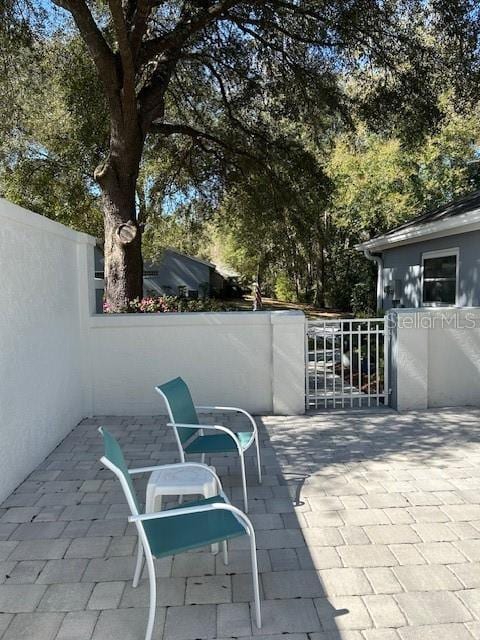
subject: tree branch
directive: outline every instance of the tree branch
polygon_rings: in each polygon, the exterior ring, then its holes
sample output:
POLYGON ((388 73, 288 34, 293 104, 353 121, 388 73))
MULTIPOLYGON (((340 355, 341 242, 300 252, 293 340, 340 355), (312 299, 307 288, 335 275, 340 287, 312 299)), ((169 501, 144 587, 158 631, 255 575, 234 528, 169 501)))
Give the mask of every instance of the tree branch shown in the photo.
POLYGON ((335 42, 331 39, 325 39, 321 40, 311 37, 290 31, 284 27, 282 27, 280 23, 265 19, 254 19, 250 17, 244 17, 231 13, 226 16, 238 25, 247 25, 253 27, 260 27, 267 31, 278 32, 297 42, 305 44, 316 45, 321 47, 326 46, 338 46, 339 42, 335 42))
POLYGON ((189 125, 172 123, 155 123, 152 124, 151 131, 153 133, 160 133, 165 136, 168 136, 176 134, 186 135, 192 138, 202 138, 208 140, 225 148, 231 148, 223 140, 205 132, 203 132, 189 125))
POLYGON ((135 69, 122 6, 121 0, 108 0, 109 5, 117 38, 119 52, 122 63, 122 67, 123 75, 122 79, 123 91, 123 111, 124 121, 131 121, 134 117, 136 120, 136 104, 135 81, 135 69))
POLYGON ((165 136, 168 136, 176 134, 185 135, 195 139, 203 139, 213 143, 237 155, 242 155, 259 162, 259 158, 244 149, 237 147, 233 147, 223 140, 211 134, 199 130, 189 125, 178 123, 153 123, 151 130, 152 133, 159 133, 165 136))
POLYGON ((141 47, 142 39, 145 33, 149 17, 154 4, 154 0, 138 0, 136 8, 132 20, 132 25, 130 37, 130 44, 134 61, 136 61, 141 47))
MULTIPOLYGON (((219 18, 231 8, 240 3, 240 0, 223 0, 215 4, 191 17, 186 15, 179 22, 173 30, 161 37, 152 39, 144 43, 141 57, 143 64, 151 60, 161 53, 179 51, 192 36, 209 24, 219 18)), ((261 0, 251 0, 258 3, 261 0)))
POLYGON ((153 121, 163 117, 165 96, 171 78, 178 60, 172 59, 172 60, 157 63, 157 68, 153 73, 148 83, 143 87, 138 96, 138 102, 140 106, 141 127, 145 133, 149 130, 153 121))
POLYGON ((98 72, 106 94, 112 109, 117 110, 119 105, 119 94, 118 96, 119 84, 114 55, 104 38, 84 0, 51 0, 58 6, 65 9, 70 12, 90 52, 98 72))
POLYGON ((246 136, 251 137, 252 132, 245 127, 242 123, 235 115, 232 108, 223 79, 213 64, 204 60, 202 62, 209 70, 212 75, 216 80, 220 89, 220 93, 229 119, 235 127, 242 131, 246 136))

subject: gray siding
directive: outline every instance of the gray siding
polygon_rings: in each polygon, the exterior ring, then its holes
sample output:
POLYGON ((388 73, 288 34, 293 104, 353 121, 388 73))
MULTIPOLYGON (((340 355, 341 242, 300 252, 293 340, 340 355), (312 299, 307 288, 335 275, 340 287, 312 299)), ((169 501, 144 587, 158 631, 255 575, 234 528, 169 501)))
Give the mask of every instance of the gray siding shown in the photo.
MULTIPOLYGON (((178 287, 187 287, 187 291, 197 291, 200 298, 203 294, 202 285, 206 283, 208 287, 206 294, 210 295, 211 279, 211 273, 214 269, 206 264, 166 249, 159 264, 144 264, 144 271, 158 271, 158 276, 143 276, 143 295, 150 293, 157 295, 179 295, 178 287)), ((95 297, 96 313, 103 313, 103 291, 104 283, 103 279, 95 279, 95 297)), ((103 273, 104 261, 101 251, 95 248, 95 273, 103 273)))
MULTIPOLYGON (((158 271, 158 275, 152 276, 144 276, 144 295, 151 293, 158 295, 178 295, 180 287, 186 287, 187 291, 197 291, 200 298, 203 294, 202 285, 208 284, 207 295, 211 294, 211 274, 215 270, 208 265, 186 256, 166 249, 159 264, 144 264, 144 271, 158 271)), ((95 279, 96 299, 96 313, 103 313, 103 293, 104 283, 103 279, 95 279)), ((100 250, 95 249, 95 273, 103 273, 104 267, 104 259, 100 250)))
POLYGON ((480 231, 463 233, 402 246, 383 251, 384 269, 384 287, 389 286, 395 289, 394 295, 383 295, 384 310, 389 310, 393 305, 393 299, 399 298, 399 306, 409 308, 422 306, 421 276, 422 254, 426 252, 459 248, 459 269, 458 300, 459 306, 480 306, 480 231))
POLYGON ((163 255, 161 263, 156 265, 145 265, 145 271, 158 270, 158 276, 145 276, 144 281, 144 289, 146 293, 149 290, 156 291, 157 294, 165 294, 178 295, 178 286, 185 286, 189 290, 196 290, 201 296, 201 285, 204 283, 210 284, 210 275, 211 267, 188 257, 166 250, 163 255))

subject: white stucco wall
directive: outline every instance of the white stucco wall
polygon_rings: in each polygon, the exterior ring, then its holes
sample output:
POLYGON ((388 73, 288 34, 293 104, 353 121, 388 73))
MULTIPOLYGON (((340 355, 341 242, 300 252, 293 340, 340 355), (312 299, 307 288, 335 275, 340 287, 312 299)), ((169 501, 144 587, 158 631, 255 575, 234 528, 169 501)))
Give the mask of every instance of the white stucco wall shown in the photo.
POLYGON ((450 309, 413 310, 401 309, 389 312, 389 322, 392 332, 392 378, 394 405, 399 410, 468 405, 480 406, 480 308, 448 308, 450 309))
MULTIPOLYGON (((224 404, 240 406, 254 413, 300 414, 304 412, 304 378, 305 316, 300 312, 217 313, 100 316, 91 315, 95 307, 93 239, 0 199, 0 502, 20 483, 83 417, 95 414, 160 414, 166 411, 152 386, 178 375, 185 377, 198 404, 224 404)), ((389 313, 392 347, 391 355, 393 396, 398 410, 470 404, 480 406, 480 308, 418 310, 398 309, 389 313)))
POLYGON ((88 236, 74 232, 55 222, 0 199, 0 477, 0 501, 8 495, 50 452, 85 414, 84 339, 86 335, 82 329, 81 316, 88 313, 87 289, 80 290, 79 265, 85 263, 86 252, 93 246, 94 240, 88 236))
POLYGON ((98 415, 162 414, 166 412, 161 399, 152 387, 178 375, 182 376, 190 386, 194 400, 199 404, 224 404, 242 407, 254 413, 304 413, 304 314, 294 312, 239 312, 225 313, 212 313, 100 316, 90 319, 91 369, 93 412, 98 415))
POLYGON ((428 363, 428 406, 435 407, 473 405, 480 406, 480 309, 462 309, 445 314, 445 319, 440 325, 439 321, 429 332, 428 347, 429 358, 428 363))
POLYGON ((83 417, 96 414, 159 414, 165 411, 160 398, 153 390, 153 386, 177 375, 183 376, 191 387, 195 401, 204 404, 229 404, 242 407, 255 413, 304 413, 304 314, 295 312, 178 314, 95 316, 94 239, 0 199, 0 502, 33 471, 83 417))

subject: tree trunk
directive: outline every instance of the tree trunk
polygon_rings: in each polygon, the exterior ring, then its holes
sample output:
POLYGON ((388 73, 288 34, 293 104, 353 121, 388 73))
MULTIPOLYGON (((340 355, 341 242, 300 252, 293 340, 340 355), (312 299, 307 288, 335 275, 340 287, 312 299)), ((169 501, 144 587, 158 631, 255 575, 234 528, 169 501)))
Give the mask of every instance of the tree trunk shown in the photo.
POLYGON ((138 225, 136 213, 135 195, 136 175, 122 175, 109 163, 97 178, 102 188, 105 238, 104 250, 105 262, 105 293, 106 301, 109 311, 118 312, 124 310, 129 301, 143 297, 143 263, 141 251, 141 230, 138 225))
POLYGON ((326 277, 325 268, 325 249, 322 242, 318 244, 317 253, 317 257, 315 273, 316 277, 314 301, 315 306, 323 308, 325 307, 325 281, 326 277))
POLYGON ((102 189, 105 239, 104 246, 105 270, 105 298, 109 311, 116 312, 124 311, 129 302, 143 296, 143 263, 141 249, 141 234, 136 209, 136 188, 144 141, 138 122, 130 121, 127 126, 112 118, 109 156, 103 165, 99 166, 95 172, 95 178, 102 189))

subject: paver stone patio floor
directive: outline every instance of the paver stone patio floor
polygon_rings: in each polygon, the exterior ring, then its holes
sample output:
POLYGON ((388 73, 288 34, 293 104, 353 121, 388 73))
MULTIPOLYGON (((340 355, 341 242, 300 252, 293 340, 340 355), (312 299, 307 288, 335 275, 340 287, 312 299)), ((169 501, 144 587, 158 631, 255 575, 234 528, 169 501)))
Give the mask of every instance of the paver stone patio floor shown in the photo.
MULTIPOLYGON (((249 603, 252 598, 248 540, 241 537, 230 542, 230 565, 206 549, 157 561, 158 609, 154 638, 168 640, 224 639, 313 640, 480 640, 480 409, 463 408, 405 413, 334 412, 296 417, 257 417, 262 441, 263 485, 256 483, 253 453, 247 455, 251 519, 256 527, 264 625, 260 631, 254 626, 249 603)), ((145 576, 137 590, 131 587, 135 559, 136 531, 126 522, 127 508, 117 480, 98 463, 103 447, 96 427, 103 424, 119 438, 131 467, 176 462, 176 448, 165 417, 100 417, 83 421, 0 506, 0 640, 143 640, 147 616, 148 584, 145 576)), ((235 504, 242 508, 239 467, 235 456, 216 456, 207 461, 215 466, 235 504)), ((242 420, 216 416, 215 422, 239 427, 242 420)), ((139 493, 144 496, 146 477, 136 481, 139 493)))

